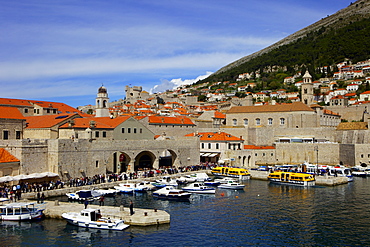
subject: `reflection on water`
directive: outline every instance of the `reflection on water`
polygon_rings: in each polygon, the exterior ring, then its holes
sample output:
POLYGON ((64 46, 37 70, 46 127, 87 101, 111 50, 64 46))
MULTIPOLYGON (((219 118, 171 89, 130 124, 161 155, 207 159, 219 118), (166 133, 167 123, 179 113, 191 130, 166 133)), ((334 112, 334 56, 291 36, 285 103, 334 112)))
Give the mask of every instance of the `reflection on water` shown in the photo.
POLYGON ((244 190, 223 190, 217 189, 215 195, 192 195, 188 202, 183 202, 160 200, 153 199, 151 192, 133 195, 122 194, 112 198, 106 198, 105 205, 128 206, 131 199, 136 207, 165 210, 171 214, 171 224, 146 227, 131 226, 124 231, 109 231, 86 229, 68 225, 65 221, 48 219, 41 222, 29 223, 13 223, 2 222, 0 234, 1 246, 100 246, 124 245, 133 246, 253 246, 257 245, 266 246, 366 246, 370 244, 370 237, 368 233, 370 197, 370 179, 357 179, 352 183, 334 187, 316 187, 307 188, 283 185, 274 185, 264 181, 246 181, 244 190))

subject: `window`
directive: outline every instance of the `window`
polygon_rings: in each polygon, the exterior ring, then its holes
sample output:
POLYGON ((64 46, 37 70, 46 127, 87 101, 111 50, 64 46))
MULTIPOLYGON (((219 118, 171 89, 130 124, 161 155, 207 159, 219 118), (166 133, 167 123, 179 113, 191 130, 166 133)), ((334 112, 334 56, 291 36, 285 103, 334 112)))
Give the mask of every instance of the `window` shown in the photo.
POLYGON ((232 122, 233 120, 233 126, 236 126, 237 124, 237 119, 233 119, 232 122))
POLYGON ((108 137, 106 135, 106 131, 103 131, 102 134, 103 138, 108 137))
POLYGON ((261 123, 260 124, 260 119, 258 117, 256 120, 256 125, 260 125, 261 123))
POLYGON ((99 162, 100 161, 96 160, 96 165, 95 163, 97 169, 99 166, 99 162))
POLYGON ((24 113, 28 113, 28 109, 26 109, 28 108, 24 109, 24 113))
POLYGON ((216 143, 216 149, 219 149, 219 143, 216 143))
POLYGON ((204 143, 201 143, 201 147, 203 150, 205 146, 204 143))
POLYGON ((280 118, 280 125, 285 125, 285 119, 284 118, 280 118))
POLYGON ((211 149, 211 143, 208 143, 208 149, 211 149))
POLYGON ((3 132, 3 138, 4 140, 8 140, 9 138, 9 131, 5 130, 3 132))
POLYGON ((127 131, 127 133, 131 133, 131 128, 128 128, 127 131))
POLYGON ((122 130, 122 133, 125 133, 125 128, 120 129, 122 130))
POLYGON ((141 127, 139 133, 141 134, 142 133, 142 129, 141 127))
POLYGON ((268 125, 272 125, 273 121, 273 119, 272 118, 268 118, 268 125))
POLYGON ((48 109, 45 111, 49 114, 50 113, 50 109, 48 109))
POLYGON ((16 139, 21 139, 21 131, 16 131, 16 139))
POLYGON ((133 130, 133 134, 134 132, 136 135, 137 129, 135 127, 133 130))
POLYGON ((98 138, 99 138, 99 132, 97 130, 95 133, 95 137, 98 138))
POLYGON ((244 119, 244 125, 247 126, 248 124, 248 119, 244 119))
POLYGON ((57 112, 57 110, 55 109, 53 109, 53 114, 56 114, 57 112))

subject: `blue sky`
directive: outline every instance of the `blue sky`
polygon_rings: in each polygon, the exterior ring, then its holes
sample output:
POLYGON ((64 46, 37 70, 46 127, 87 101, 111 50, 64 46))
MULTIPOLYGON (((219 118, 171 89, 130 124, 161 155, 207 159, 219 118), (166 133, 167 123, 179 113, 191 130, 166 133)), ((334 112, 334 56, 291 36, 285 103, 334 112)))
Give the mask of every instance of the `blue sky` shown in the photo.
POLYGON ((94 104, 97 91, 102 84, 106 87, 111 101, 125 98, 125 85, 140 86, 148 92, 162 91, 184 83, 189 83, 201 78, 242 57, 262 49, 295 32, 311 24, 348 6, 351 1, 339 0, 279 0, 154 0, 91 0, 87 1, 67 0, 0 0, 0 73, 1 97, 6 98, 29 99, 63 102, 75 107, 82 105, 94 104))

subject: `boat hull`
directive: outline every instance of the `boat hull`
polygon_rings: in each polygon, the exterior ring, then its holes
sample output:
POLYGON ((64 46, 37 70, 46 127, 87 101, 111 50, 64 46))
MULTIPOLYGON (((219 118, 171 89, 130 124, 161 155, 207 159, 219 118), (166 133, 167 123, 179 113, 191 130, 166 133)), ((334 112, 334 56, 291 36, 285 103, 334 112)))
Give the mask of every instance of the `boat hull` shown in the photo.
POLYGON ((218 186, 218 188, 225 189, 229 189, 240 190, 244 189, 245 186, 243 185, 234 185, 220 184, 222 185, 218 186))
POLYGON ((210 188, 210 189, 197 190, 195 189, 187 189, 183 188, 183 190, 191 193, 206 194, 215 194, 215 189, 210 188))
POLYGON ((0 218, 1 220, 6 221, 26 221, 35 220, 39 220, 43 218, 43 211, 41 210, 30 214, 12 215, 1 215, 0 218))
POLYGON ((105 221, 89 221, 79 220, 78 217, 74 217, 74 216, 67 213, 63 213, 62 216, 69 224, 80 227, 87 228, 95 229, 110 230, 123 230, 129 227, 130 226, 126 224, 125 225, 123 220, 115 221, 110 223, 105 221))
POLYGON ((270 183, 279 184, 288 185, 301 186, 306 187, 315 186, 315 181, 283 181, 279 179, 269 179, 270 183))

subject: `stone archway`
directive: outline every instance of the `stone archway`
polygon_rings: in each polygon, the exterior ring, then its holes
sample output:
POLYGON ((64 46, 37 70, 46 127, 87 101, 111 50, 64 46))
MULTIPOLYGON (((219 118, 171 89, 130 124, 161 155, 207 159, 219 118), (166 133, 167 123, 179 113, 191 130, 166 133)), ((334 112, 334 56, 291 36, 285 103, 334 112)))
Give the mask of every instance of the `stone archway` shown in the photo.
POLYGON ((154 154, 152 152, 146 151, 142 151, 144 152, 141 152, 136 156, 134 166, 134 171, 143 170, 149 170, 153 169, 153 165, 156 158, 154 154))
POLYGON ((130 169, 129 165, 131 161, 131 158, 125 153, 121 152, 119 156, 118 164, 114 167, 114 171, 115 170, 119 173, 121 173, 129 171, 130 169))
POLYGON ((177 157, 177 154, 172 150, 166 149, 168 150, 164 150, 159 156, 159 168, 163 168, 170 167, 174 166, 175 161, 177 157))

